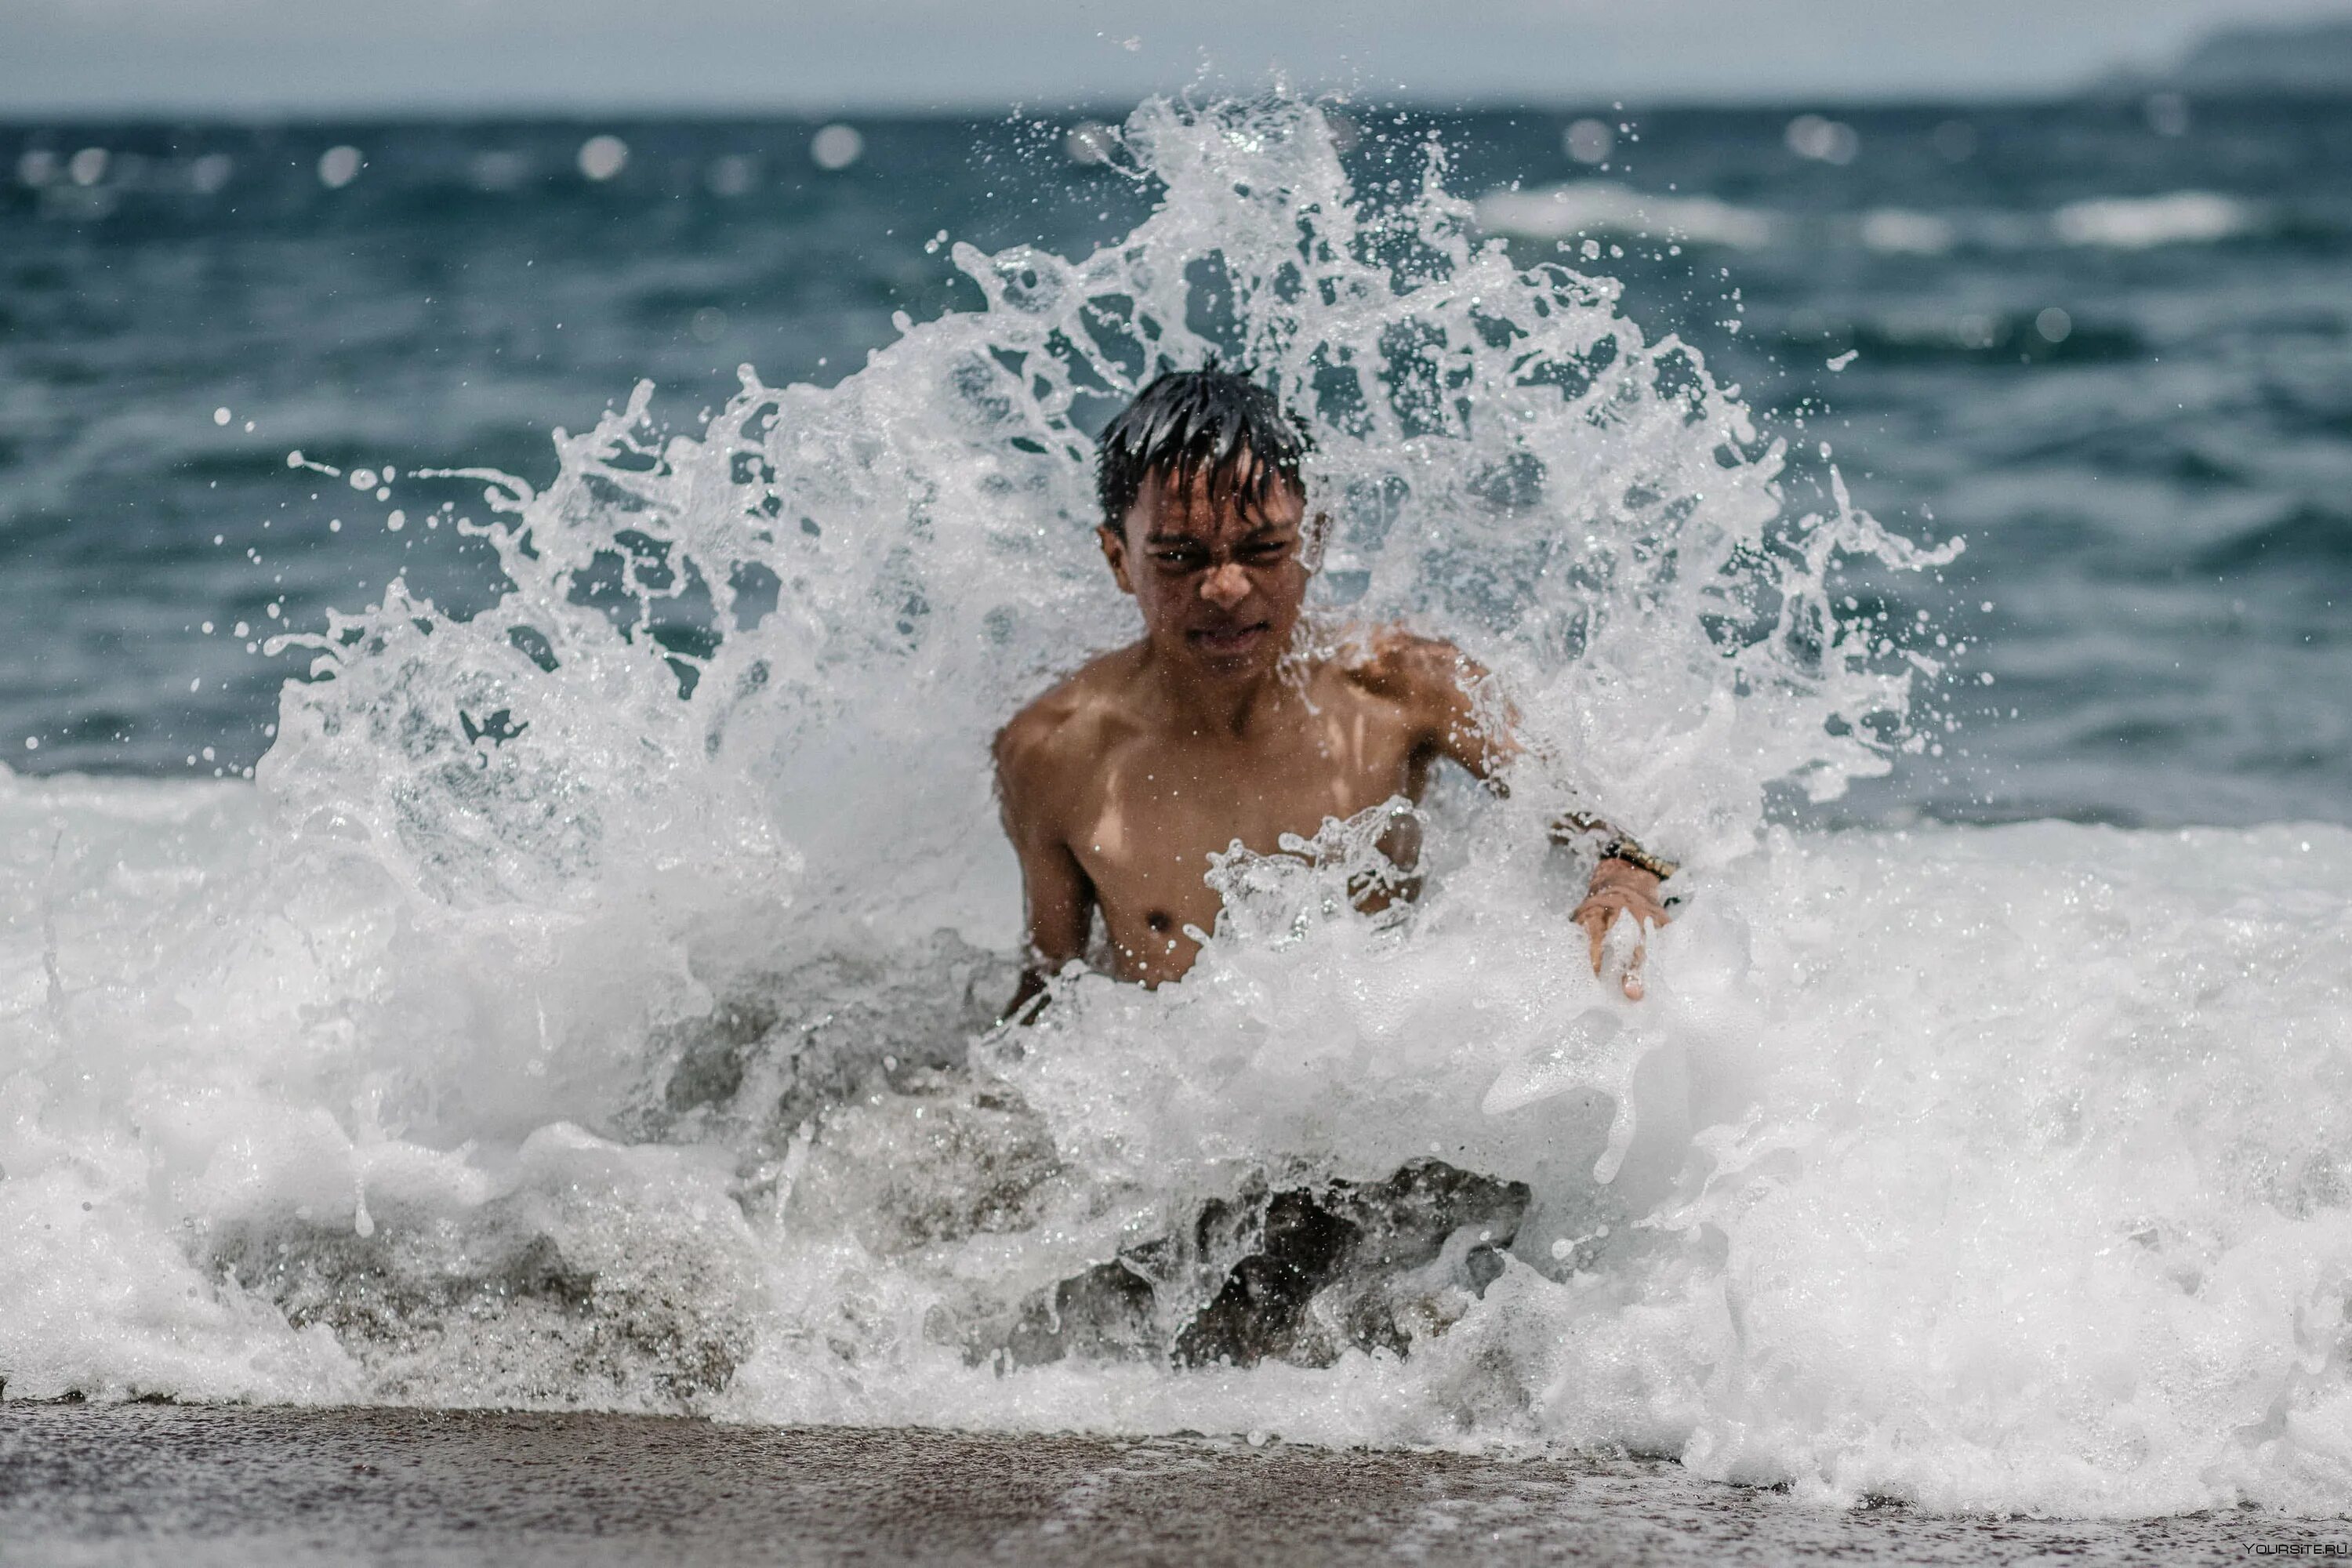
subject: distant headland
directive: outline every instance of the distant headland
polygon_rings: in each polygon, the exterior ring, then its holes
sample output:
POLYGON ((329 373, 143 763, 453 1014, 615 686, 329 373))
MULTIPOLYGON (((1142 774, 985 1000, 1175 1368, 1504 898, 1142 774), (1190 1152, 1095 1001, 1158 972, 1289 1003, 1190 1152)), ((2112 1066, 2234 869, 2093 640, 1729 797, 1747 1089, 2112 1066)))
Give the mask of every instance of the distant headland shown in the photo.
POLYGON ((2133 79, 2132 84, 2209 96, 2279 92, 2305 94, 2352 93, 2352 16, 2290 25, 2242 25, 2215 31, 2195 46, 2168 70, 2133 79))

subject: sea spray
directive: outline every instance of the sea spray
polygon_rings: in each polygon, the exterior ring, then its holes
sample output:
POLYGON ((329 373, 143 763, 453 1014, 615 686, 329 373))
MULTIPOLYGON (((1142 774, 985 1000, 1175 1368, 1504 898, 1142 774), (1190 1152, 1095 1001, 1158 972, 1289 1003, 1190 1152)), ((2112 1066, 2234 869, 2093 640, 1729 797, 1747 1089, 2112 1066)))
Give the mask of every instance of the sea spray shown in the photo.
POLYGON ((0 1083, 0 1371, 15 1394, 590 1405, 777 1419, 1255 1431, 1336 1443, 1559 1444, 1679 1454, 1705 1475, 1949 1506, 2134 1512, 2251 1500, 2329 1512, 2352 1493, 2342 1333, 2352 1255, 2342 1101, 2343 1047, 2352 837, 2330 828, 2144 837, 2059 826, 1818 837, 1766 826, 1767 791, 1791 779, 1820 796, 1883 766, 1931 659, 1835 611, 1843 563, 1934 564, 1849 505, 1792 506, 1786 453, 1688 347, 1619 314, 1613 283, 1482 241, 1433 149, 1396 148, 1393 184, 1353 184, 1309 104, 1147 105, 1112 155, 1160 199, 1137 230, 1084 258, 955 249, 984 306, 914 324, 837 387, 744 385, 697 436, 659 431, 646 391, 559 450, 548 488, 476 474, 509 592, 478 616, 447 616, 402 584, 316 636, 253 788, 6 780, 0 807, 11 871, 0 1083), (1390 617, 1459 641, 1532 744, 1509 800, 1434 792, 1423 900, 1373 919, 1348 907, 1349 880, 1379 870, 1365 823, 1213 868, 1231 906, 1187 982, 1150 993, 1072 973, 1035 1028, 999 1032, 1019 888, 993 826, 986 739, 1042 682, 1133 632, 1093 548, 1086 429, 1155 369, 1217 353, 1269 380, 1316 430, 1311 502, 1332 518, 1310 640, 1390 617), (1282 1192, 1357 1190, 1425 1161, 1526 1186, 1497 1273, 1469 1269, 1470 1234, 1391 1301, 1410 1345, 1195 1369, 1115 1350, 1016 1365, 1001 1328, 1088 1270, 1133 1258, 1158 1324, 1185 1323, 1254 1241, 1201 1223, 1282 1192), (1690 902, 1652 942, 1650 998, 1631 1005, 1593 977, 1569 915, 1585 868, 1541 831, 1563 807, 1601 813, 1689 858, 1690 902))

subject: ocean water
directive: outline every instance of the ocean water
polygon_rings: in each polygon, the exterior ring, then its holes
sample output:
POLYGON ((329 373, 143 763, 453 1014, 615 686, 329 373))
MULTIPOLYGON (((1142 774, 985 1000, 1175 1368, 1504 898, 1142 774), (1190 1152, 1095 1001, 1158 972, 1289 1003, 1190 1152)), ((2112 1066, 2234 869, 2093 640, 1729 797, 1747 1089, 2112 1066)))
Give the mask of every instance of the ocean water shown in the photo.
POLYGON ((2350 1507, 2352 741, 2342 710, 2352 437, 2345 106, 2273 102, 1432 118, 1276 99, 982 123, 16 127, 0 212, 0 1373, 9 1394, 583 1408, 813 1421, 1670 1456, 1704 1477, 1949 1509, 2138 1516, 2247 1503, 2322 1516, 2350 1507), (1504 805, 1440 789, 1423 903, 1376 921, 1345 908, 1378 823, 1213 868, 1228 910, 1192 978, 1153 994, 1074 973, 1037 1029, 987 1031, 1010 984, 1018 879, 994 829, 984 742, 1026 694, 1128 629, 1088 540, 1087 437, 1149 368, 1219 353, 1255 366, 1311 417, 1333 542, 1317 593, 1324 621, 1403 616, 1477 654, 1542 745, 1504 805), (1509 1215, 1310 1303, 1285 1358, 1180 1353, 1293 1193, 1332 1207, 1429 1160, 1522 1186, 1509 1215), (1690 904, 1654 942, 1650 999, 1625 1005, 1560 937, 1581 868, 1542 845, 1542 816, 1572 802, 1685 857, 1690 904), (1087 1314, 1110 1265, 1128 1316, 1087 1314))

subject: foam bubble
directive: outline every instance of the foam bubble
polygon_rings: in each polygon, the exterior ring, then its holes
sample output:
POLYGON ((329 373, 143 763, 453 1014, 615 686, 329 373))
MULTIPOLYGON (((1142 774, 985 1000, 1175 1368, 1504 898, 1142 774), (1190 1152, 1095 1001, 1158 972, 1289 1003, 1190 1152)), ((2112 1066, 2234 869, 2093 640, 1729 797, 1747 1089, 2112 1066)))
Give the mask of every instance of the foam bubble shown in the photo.
POLYGON ((216 194, 226 186, 235 171, 235 160, 227 153, 213 153, 198 156, 190 163, 188 171, 191 186, 199 194, 207 195, 216 194))
POLYGON ((1111 163, 1118 153, 1117 132, 1112 128, 1094 121, 1082 121, 1073 126, 1064 134, 1063 144, 1065 155, 1073 163, 1082 165, 1097 165, 1111 163))
POLYGON ((810 156, 819 168, 830 172, 843 170, 856 163, 864 154, 865 138, 855 127, 841 122, 822 126, 810 142, 810 156))
POLYGON ((1784 129, 1784 141, 1790 151, 1803 158, 1840 165, 1851 163, 1860 153, 1860 136, 1850 124, 1809 112, 1791 119, 1784 129))
POLYGON ((363 166, 363 156, 359 149, 346 144, 339 144, 325 151, 318 160, 317 174, 320 184, 328 189, 341 189, 355 180, 363 166))
POLYGON ((585 140, 577 152, 575 162, 582 174, 592 182, 601 183, 615 177, 627 163, 630 153, 627 144, 619 137, 609 134, 600 134, 585 140))

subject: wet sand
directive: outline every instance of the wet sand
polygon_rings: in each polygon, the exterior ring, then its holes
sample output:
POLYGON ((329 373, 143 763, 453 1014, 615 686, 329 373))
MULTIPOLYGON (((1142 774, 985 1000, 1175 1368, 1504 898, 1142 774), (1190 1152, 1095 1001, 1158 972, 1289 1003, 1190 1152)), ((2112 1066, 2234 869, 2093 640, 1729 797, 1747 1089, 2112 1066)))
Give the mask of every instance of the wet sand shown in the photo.
POLYGON ((345 1563, 525 1565, 603 1563, 1223 1564, 1903 1562, 1907 1563, 2233 1563, 2267 1547, 2320 1555, 2352 1531, 2252 1512, 2124 1522, 1935 1517, 1897 1507, 1829 1511, 1776 1493, 1706 1483, 1663 1461, 1489 1459, 1436 1453, 1342 1451, 1226 1440, 999 1436, 905 1429, 745 1428, 687 1420, 576 1414, 0 1404, 0 1564, 345 1563))

